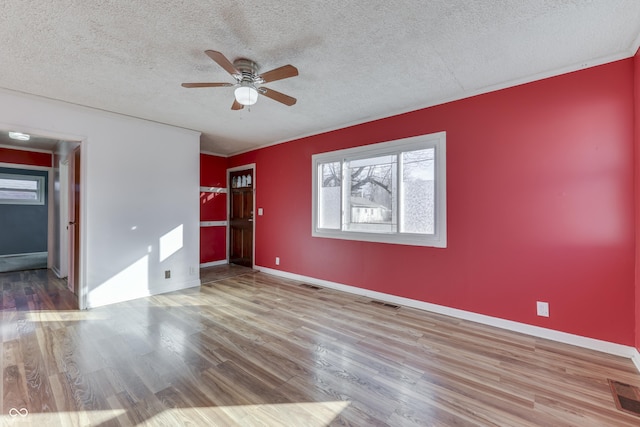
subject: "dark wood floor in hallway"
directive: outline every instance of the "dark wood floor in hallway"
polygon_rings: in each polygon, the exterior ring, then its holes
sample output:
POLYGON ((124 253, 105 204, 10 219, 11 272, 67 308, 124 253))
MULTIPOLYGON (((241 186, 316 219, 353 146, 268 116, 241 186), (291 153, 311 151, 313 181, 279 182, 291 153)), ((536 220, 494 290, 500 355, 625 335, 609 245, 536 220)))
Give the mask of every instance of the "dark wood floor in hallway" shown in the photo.
POLYGON ((84 311, 74 311, 74 300, 60 281, 46 271, 0 274, 2 290, 1 356, 2 374, 2 424, 9 426, 35 425, 96 426, 167 425, 228 426, 468 426, 640 426, 640 418, 616 410, 607 379, 640 386, 640 377, 630 360, 408 308, 386 307, 364 298, 326 289, 320 289, 248 270, 227 270, 207 272, 209 283, 197 288, 84 311))

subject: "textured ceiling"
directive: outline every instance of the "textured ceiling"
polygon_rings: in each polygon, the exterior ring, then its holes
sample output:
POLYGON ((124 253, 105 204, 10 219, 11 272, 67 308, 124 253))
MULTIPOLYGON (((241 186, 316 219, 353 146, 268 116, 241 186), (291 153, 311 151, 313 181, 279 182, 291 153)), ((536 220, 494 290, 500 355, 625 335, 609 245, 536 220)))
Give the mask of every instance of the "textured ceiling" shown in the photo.
POLYGON ((1 87, 201 131, 202 150, 225 155, 415 109, 632 55, 640 42, 640 0, 457 0, 311 1, 289 0, 265 1, 90 0, 4 0, 0 11, 1 87), (262 96, 252 108, 232 112, 233 88, 184 89, 181 82, 233 82, 232 78, 203 52, 208 49, 218 50, 232 60, 242 56, 258 62, 263 72, 290 63, 298 68, 300 76, 264 85, 299 99, 296 105, 288 107, 262 96))

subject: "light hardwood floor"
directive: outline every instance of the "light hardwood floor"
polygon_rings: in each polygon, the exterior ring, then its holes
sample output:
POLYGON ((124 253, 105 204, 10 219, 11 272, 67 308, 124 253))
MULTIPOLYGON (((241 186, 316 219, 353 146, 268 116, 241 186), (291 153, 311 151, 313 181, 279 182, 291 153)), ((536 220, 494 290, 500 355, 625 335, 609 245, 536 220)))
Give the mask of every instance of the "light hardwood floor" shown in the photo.
POLYGON ((2 420, 3 425, 78 426, 164 425, 173 426, 315 426, 338 425, 369 426, 639 426, 640 418, 616 410, 607 382, 608 378, 640 386, 640 376, 629 360, 404 307, 397 309, 376 304, 367 299, 326 289, 317 289, 260 273, 240 271, 233 278, 225 268, 203 272, 209 283, 198 288, 80 312, 74 310, 74 299, 49 271, 1 274, 2 300, 2 420))

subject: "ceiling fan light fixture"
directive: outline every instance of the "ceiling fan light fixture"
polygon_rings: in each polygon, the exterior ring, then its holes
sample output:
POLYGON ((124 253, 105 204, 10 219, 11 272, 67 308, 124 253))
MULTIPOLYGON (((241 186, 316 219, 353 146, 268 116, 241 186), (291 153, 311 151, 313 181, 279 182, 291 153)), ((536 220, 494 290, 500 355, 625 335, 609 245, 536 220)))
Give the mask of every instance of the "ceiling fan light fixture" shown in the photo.
POLYGON ((248 106, 252 105, 256 103, 258 98, 258 92, 256 88, 249 84, 242 84, 236 88, 234 92, 235 98, 237 102, 243 105, 248 106))
POLYGON ((12 131, 8 133, 8 134, 11 139, 22 141, 29 141, 30 139, 30 135, 28 134, 23 133, 19 132, 14 132, 12 131))

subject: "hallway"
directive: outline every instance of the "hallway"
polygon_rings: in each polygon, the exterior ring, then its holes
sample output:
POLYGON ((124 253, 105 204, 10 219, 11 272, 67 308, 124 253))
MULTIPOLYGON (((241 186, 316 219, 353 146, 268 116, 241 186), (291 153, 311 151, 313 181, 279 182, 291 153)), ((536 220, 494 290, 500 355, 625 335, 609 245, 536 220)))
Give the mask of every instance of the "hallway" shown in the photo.
MULTIPOLYGON (((0 298, 0 306, 2 310, 3 332, 6 318, 16 311, 64 310, 78 310, 77 297, 66 288, 66 279, 58 279, 54 273, 46 269, 39 269, 4 273, 0 273, 0 287, 2 291, 0 298)), ((1 335, 2 341, 6 342, 6 337, 1 335)))

